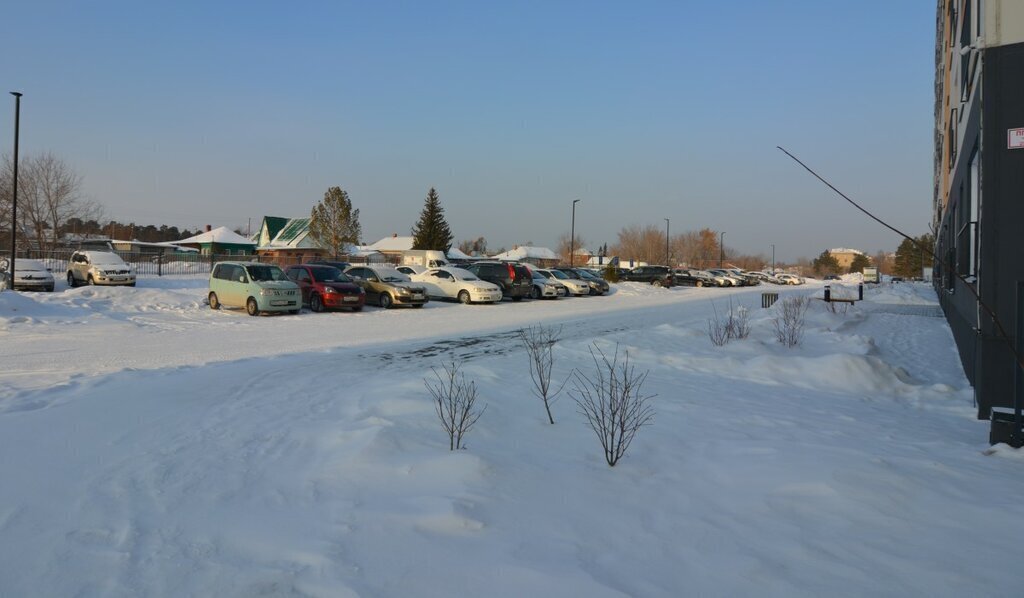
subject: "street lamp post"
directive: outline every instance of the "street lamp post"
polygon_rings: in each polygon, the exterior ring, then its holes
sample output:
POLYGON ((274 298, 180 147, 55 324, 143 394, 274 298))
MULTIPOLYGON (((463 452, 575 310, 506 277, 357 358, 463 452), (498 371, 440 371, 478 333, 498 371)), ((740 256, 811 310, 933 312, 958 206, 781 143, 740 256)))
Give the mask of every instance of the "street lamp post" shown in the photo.
POLYGON ((670 261, 669 242, 670 237, 669 236, 669 230, 670 220, 667 218, 665 218, 666 226, 666 242, 665 246, 666 254, 666 266, 671 267, 670 261))
POLYGON ((771 243, 772 251, 772 273, 774 276, 775 270, 775 245, 771 243))
POLYGON ((719 267, 722 268, 724 267, 724 237, 725 231, 720 232, 720 262, 719 267))
POLYGON ((10 92, 15 98, 15 121, 14 138, 12 192, 11 229, 11 252, 9 262, 10 289, 14 290, 16 258, 17 207, 18 189, 19 145, 20 121, 20 99, 23 93, 17 92, 10 92))
POLYGON ((571 221, 570 244, 570 267, 573 267, 574 263, 574 240, 575 242, 574 233, 575 205, 582 200, 576 198, 572 203, 572 217, 571 221))

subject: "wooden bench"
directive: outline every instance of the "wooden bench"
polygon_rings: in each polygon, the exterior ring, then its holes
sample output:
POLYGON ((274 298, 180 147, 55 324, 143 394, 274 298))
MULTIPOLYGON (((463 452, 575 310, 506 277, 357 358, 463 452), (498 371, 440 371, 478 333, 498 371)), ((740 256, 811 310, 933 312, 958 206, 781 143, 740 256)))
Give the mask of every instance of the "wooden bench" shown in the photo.
POLYGON ((833 297, 824 300, 827 302, 833 302, 846 303, 852 305, 857 302, 857 299, 838 298, 833 297))

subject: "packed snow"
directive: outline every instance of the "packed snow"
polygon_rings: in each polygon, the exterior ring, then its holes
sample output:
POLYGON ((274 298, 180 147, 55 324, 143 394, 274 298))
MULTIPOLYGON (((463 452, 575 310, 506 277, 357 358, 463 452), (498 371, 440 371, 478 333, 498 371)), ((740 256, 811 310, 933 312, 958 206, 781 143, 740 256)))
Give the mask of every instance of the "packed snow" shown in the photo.
POLYGON ((53 294, 0 292, 0 589, 1 596, 907 596, 1003 596, 1021 593, 1015 570, 1024 510, 1024 457, 1006 446, 987 447, 987 425, 975 419, 971 392, 931 287, 920 284, 871 285, 863 301, 834 311, 812 298, 803 343, 791 350, 775 341, 775 309, 760 308, 762 290, 820 298, 822 285, 739 289, 656 288, 635 283, 618 284, 609 296, 467 306, 433 301, 424 308, 250 318, 240 310, 209 310, 203 278, 141 279, 137 288, 64 288, 53 294), (562 328, 555 350, 555 379, 592 371, 591 348, 626 351, 646 377, 656 415, 613 469, 567 393, 554 404, 554 426, 531 391, 528 363, 515 331, 536 323, 562 328), (422 380, 451 359, 476 383, 486 410, 461 451, 451 452, 422 380), (750 310, 751 337, 715 348, 707 336, 707 320, 731 305, 750 310))

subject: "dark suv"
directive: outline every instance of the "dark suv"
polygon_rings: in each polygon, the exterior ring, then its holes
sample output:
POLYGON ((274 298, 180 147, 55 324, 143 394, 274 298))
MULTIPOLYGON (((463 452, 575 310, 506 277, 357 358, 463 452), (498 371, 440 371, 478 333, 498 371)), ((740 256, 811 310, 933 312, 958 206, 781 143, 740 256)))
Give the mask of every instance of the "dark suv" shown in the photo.
POLYGON ((665 266, 639 266, 622 275, 622 280, 627 281, 644 282, 661 287, 668 287, 673 286, 675 282, 674 277, 670 269, 665 266))
POLYGON ((510 262, 477 262, 464 268, 470 271, 482 280, 498 285, 503 294, 503 298, 510 298, 514 301, 520 301, 524 297, 529 297, 532 290, 532 274, 528 268, 522 264, 510 262))

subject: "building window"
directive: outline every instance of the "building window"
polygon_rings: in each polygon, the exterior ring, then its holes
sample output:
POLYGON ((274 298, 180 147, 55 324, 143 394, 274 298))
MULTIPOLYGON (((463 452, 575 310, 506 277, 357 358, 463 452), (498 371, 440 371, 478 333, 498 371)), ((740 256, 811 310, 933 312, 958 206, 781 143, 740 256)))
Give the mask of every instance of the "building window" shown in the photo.
POLYGON ((969 247, 968 274, 976 277, 978 273, 979 251, 979 212, 981 196, 980 177, 980 162, 978 148, 976 144, 970 157, 968 192, 968 216, 969 220, 967 224, 969 231, 968 243, 969 247))
POLYGON ((957 108, 950 109, 951 110, 947 135, 949 151, 949 162, 948 167, 951 171, 955 164, 957 155, 957 148, 958 144, 957 135, 957 108))

